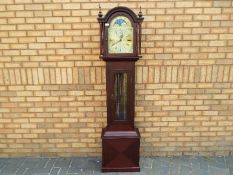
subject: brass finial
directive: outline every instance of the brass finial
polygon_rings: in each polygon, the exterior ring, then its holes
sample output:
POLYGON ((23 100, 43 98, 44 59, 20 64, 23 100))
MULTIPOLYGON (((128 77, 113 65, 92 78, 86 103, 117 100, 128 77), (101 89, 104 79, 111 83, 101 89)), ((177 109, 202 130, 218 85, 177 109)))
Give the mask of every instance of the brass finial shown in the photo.
POLYGON ((140 5, 140 10, 138 14, 139 18, 143 18, 143 15, 141 10, 141 6, 140 5))
POLYGON ((99 10, 98 17, 101 18, 102 18, 103 14, 102 13, 100 3, 99 5, 99 10))

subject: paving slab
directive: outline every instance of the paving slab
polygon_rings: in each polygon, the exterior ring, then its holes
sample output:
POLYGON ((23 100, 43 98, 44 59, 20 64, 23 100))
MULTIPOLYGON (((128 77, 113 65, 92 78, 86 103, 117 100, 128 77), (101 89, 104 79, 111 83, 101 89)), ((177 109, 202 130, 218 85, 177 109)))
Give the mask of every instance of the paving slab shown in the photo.
POLYGON ((209 169, 209 175, 230 175, 229 169, 223 168, 214 167, 210 166, 209 169))
POLYGON ((179 175, 180 169, 179 165, 178 167, 177 164, 172 164, 174 163, 170 164, 170 175, 179 175))
POLYGON ((58 174, 60 170, 60 168, 53 168, 50 174, 48 175, 58 175, 58 174))
POLYGON ((208 174, 207 170, 205 170, 198 168, 193 168, 191 172, 191 175, 208 175, 208 174))
POLYGON ((233 167, 232 166, 230 167, 229 168, 230 175, 233 175, 233 167))
POLYGON ((191 156, 183 156, 179 157, 141 157, 140 162, 141 172, 135 172, 131 173, 123 172, 101 173, 101 157, 34 157, 12 158, 0 158, 0 175, 102 175, 100 174, 109 175, 233 175, 233 156, 219 156, 213 157, 191 156))
POLYGON ((181 165, 181 166, 180 170, 179 175, 191 175, 192 171, 192 170, 193 169, 188 166, 181 165))

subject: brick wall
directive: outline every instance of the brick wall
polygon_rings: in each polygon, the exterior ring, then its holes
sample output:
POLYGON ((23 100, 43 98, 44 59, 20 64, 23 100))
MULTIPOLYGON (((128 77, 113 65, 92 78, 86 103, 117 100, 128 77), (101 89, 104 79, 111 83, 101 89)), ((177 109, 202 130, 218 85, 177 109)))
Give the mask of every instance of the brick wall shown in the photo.
MULTIPOLYGON (((0 156, 57 155, 65 156, 84 155, 101 155, 101 142, 100 135, 102 127, 106 126, 106 99, 105 76, 105 63, 99 59, 99 26, 96 19, 98 12, 98 0, 0 0, 0 156)), ((104 14, 111 8, 118 5, 130 7, 138 14, 140 5, 145 16, 145 20, 143 24, 143 58, 137 62, 136 71, 136 125, 141 131, 141 155, 177 155, 186 154, 219 155, 228 154, 233 151, 233 2, 229 0, 156 0, 152 1, 126 0, 102 0, 101 4, 104 14)))

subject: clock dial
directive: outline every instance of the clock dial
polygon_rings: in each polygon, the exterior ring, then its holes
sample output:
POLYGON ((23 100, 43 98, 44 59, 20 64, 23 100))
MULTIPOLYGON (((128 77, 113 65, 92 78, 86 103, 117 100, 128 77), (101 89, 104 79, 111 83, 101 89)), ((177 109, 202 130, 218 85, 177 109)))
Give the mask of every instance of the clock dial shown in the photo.
POLYGON ((127 17, 123 16, 119 16, 117 17, 116 17, 111 21, 110 26, 108 30, 108 52, 111 53, 133 53, 133 28, 132 28, 130 20, 127 17))

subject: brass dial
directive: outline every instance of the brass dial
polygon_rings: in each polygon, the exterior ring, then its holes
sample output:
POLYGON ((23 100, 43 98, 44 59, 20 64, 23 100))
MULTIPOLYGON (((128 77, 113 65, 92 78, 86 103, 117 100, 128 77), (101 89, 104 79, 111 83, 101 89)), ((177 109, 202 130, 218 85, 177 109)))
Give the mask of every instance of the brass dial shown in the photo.
POLYGON ((116 17, 111 21, 110 26, 108 30, 108 52, 111 53, 115 54, 118 53, 133 53, 133 28, 132 28, 130 20, 127 17, 123 16, 119 16, 117 17, 116 17))

